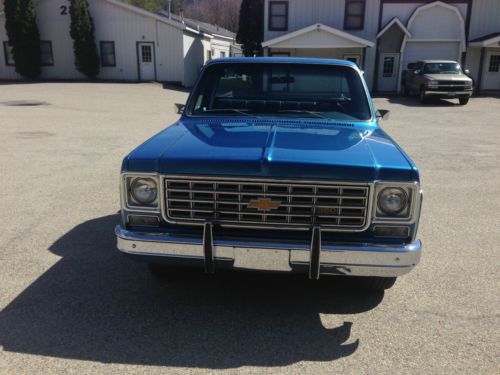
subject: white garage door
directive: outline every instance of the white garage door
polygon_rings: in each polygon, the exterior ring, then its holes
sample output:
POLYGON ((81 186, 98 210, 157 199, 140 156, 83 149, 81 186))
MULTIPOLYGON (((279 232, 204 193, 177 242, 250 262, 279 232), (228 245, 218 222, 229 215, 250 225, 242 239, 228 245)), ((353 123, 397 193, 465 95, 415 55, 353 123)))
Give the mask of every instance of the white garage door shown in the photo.
POLYGON ((452 60, 457 61, 459 58, 459 49, 460 45, 459 42, 412 42, 408 41, 405 47, 403 61, 403 69, 406 69, 408 63, 415 62, 420 60, 439 59, 452 60))

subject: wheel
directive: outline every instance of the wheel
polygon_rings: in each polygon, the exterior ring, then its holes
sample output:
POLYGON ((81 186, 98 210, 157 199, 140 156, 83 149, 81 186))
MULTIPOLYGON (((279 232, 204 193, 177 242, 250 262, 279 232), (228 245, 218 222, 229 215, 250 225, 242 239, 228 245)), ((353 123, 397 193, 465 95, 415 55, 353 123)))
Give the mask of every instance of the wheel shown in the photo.
POLYGON ((395 284, 397 277, 360 277, 359 280, 361 285, 364 289, 382 291, 391 288, 395 284))
POLYGON ((467 98, 459 98, 459 101, 460 105, 466 105, 469 101, 469 97, 465 97, 467 98))
POLYGON ((407 97, 407 95, 408 97, 410 93, 408 88, 406 84, 404 82, 403 87, 403 96, 407 97))
POLYGON ((425 89, 421 88, 420 90, 419 97, 420 103, 423 104, 427 102, 427 98, 425 93, 425 89))

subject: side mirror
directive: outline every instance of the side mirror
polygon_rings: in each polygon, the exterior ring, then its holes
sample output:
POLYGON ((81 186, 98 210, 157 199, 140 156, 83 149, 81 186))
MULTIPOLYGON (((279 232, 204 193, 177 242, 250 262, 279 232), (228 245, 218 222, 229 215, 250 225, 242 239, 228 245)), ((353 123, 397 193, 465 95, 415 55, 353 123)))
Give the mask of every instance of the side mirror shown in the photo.
POLYGON ((183 114, 185 109, 185 105, 184 104, 176 103, 174 104, 175 108, 177 114, 183 114))
POLYGON ((464 69, 464 74, 466 75, 470 75, 470 70, 468 69, 464 69))
POLYGON ((414 76, 415 75, 420 75, 421 74, 421 70, 417 70, 419 69, 413 71, 414 76))
POLYGON ((380 120, 388 120, 389 118, 390 112, 389 110, 381 109, 376 111, 376 118, 380 120))

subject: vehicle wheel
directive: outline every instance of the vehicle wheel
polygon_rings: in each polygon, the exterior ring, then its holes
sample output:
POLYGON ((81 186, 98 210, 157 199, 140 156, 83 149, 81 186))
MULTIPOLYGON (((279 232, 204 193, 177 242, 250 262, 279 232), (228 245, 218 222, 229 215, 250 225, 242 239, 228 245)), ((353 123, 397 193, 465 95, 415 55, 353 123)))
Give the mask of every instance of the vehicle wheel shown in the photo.
POLYGON ((410 93, 409 92, 408 86, 407 88, 406 84, 403 84, 403 96, 408 97, 410 93))
POLYGON ((460 105, 465 105, 469 102, 469 98, 467 97, 465 98, 459 98, 459 101, 460 105))
POLYGON ((427 102, 427 98, 425 94, 425 91, 422 87, 420 90, 419 97, 420 103, 423 104, 427 102))
POLYGON ((364 289, 382 291, 391 288, 395 284, 397 277, 360 277, 359 280, 361 285, 364 289))

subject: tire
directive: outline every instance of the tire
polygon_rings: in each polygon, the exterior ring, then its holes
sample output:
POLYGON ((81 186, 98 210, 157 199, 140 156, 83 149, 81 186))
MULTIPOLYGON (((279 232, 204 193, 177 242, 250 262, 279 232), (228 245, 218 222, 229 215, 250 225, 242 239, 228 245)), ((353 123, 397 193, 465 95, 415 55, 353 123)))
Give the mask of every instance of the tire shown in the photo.
POLYGON ((359 280, 362 288, 369 290, 377 291, 381 291, 386 290, 392 287, 395 283, 397 279, 396 277, 360 277, 359 280))
POLYGON ((404 97, 408 97, 410 94, 409 90, 406 84, 403 84, 403 95, 404 97))
POLYGON ((427 102, 427 98, 425 94, 425 90, 422 88, 421 87, 419 95, 419 99, 421 104, 425 104, 427 102))
POLYGON ((459 98, 459 101, 460 105, 465 105, 469 102, 469 98, 467 97, 465 98, 459 98))

